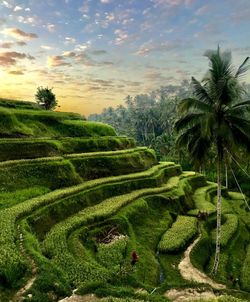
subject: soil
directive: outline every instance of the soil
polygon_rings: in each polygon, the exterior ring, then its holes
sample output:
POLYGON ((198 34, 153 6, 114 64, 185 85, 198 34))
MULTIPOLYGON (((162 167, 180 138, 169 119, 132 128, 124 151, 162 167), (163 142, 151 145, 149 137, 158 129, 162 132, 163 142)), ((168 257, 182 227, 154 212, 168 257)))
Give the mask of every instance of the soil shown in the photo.
POLYGON ((217 289, 225 289, 226 287, 225 285, 217 283, 210 278, 204 273, 200 271, 192 265, 190 258, 190 253, 193 247, 197 244, 201 237, 201 235, 199 235, 199 236, 187 249, 184 253, 184 257, 180 263, 179 263, 178 267, 183 278, 187 280, 192 281, 199 283, 204 283, 210 285, 212 288, 217 289))
POLYGON ((216 298, 216 296, 212 291, 206 290, 201 290, 191 288, 187 288, 187 289, 178 290, 176 289, 172 289, 166 292, 165 295, 168 298, 172 301, 177 302, 193 301, 203 299, 211 299, 216 298))
POLYGON ((98 300, 98 299, 94 294, 90 294, 82 296, 74 294, 72 296, 68 297, 65 298, 57 302, 97 302, 98 300))

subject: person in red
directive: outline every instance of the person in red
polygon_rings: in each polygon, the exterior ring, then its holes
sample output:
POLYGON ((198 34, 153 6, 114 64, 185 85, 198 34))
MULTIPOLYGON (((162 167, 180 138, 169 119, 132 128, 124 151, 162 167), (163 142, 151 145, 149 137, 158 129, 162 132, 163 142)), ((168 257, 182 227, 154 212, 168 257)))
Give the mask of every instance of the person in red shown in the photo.
POLYGON ((138 262, 139 258, 139 257, 136 252, 137 251, 133 251, 131 255, 131 265, 133 266, 138 262))

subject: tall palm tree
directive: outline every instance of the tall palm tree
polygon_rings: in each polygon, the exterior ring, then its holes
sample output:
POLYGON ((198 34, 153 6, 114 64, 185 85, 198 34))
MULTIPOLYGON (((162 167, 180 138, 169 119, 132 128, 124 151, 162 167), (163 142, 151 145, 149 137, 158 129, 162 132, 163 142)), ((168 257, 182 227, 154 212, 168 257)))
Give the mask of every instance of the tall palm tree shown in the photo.
POLYGON ((215 276, 218 270, 220 251, 221 219, 221 196, 222 168, 226 158, 226 153, 236 154, 238 146, 250 149, 250 121, 247 112, 250 108, 250 100, 244 100, 245 92, 239 81, 239 77, 243 75, 249 67, 248 62, 249 58, 248 56, 236 71, 232 65, 231 52, 221 52, 219 46, 217 51, 208 51, 204 54, 209 58, 209 69, 204 79, 200 82, 192 77, 193 93, 193 97, 182 100, 179 105, 179 109, 182 115, 175 125, 178 134, 177 143, 178 148, 186 147, 194 163, 202 166, 211 150, 214 150, 216 154, 217 174, 217 218, 215 258, 212 272, 215 276))

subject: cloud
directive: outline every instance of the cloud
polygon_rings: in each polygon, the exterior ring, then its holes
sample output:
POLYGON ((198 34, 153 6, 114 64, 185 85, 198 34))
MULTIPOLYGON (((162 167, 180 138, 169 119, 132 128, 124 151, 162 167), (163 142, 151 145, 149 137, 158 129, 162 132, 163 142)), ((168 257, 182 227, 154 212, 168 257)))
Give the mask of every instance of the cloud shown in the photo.
POLYGON ((204 14, 208 12, 209 10, 209 6, 207 5, 205 5, 201 7, 195 11, 195 15, 199 16, 204 14))
POLYGON ((27 16, 29 17, 21 16, 21 15, 17 17, 17 21, 20 23, 27 24, 32 24, 30 25, 35 26, 37 23, 38 25, 38 18, 36 16, 32 17, 27 16))
POLYGON ((29 40, 33 39, 38 38, 38 35, 34 33, 27 33, 17 28, 7 28, 2 31, 3 33, 16 39, 22 39, 29 40))
POLYGON ((24 75, 24 72, 21 70, 15 70, 7 72, 12 75, 24 75))
POLYGON ((124 43, 127 39, 128 41, 129 36, 127 32, 123 30, 119 29, 116 29, 114 33, 117 37, 116 36, 115 43, 116 45, 120 45, 124 43))
POLYGON ((110 0, 100 0, 101 3, 106 4, 108 4, 112 1, 110 0))
POLYGON ((182 6, 182 5, 186 6, 190 6, 197 0, 155 0, 151 1, 155 4, 155 7, 164 6, 169 7, 182 6))
POLYGON ((15 43, 19 46, 25 46, 28 44, 26 42, 22 41, 18 41, 15 43))
POLYGON ((75 44, 76 43, 76 39, 72 37, 65 37, 65 44, 75 44))
POLYGON ((91 53, 94 55, 102 55, 107 54, 107 51, 105 50, 93 50, 91 53))
POLYGON ((14 7, 14 12, 17 12, 23 10, 23 8, 22 7, 17 5, 17 6, 14 7))
POLYGON ((36 59, 34 57, 28 54, 16 52, 14 51, 12 52, 0 52, 0 65, 7 67, 16 65, 17 61, 20 60, 25 59, 32 60, 36 59))
POLYGON ((65 61, 65 57, 63 56, 49 56, 47 60, 47 63, 49 67, 56 67, 67 66, 71 66, 71 64, 65 61))
POLYGON ((147 43, 143 45, 139 48, 135 54, 138 55, 143 56, 147 55, 152 52, 161 51, 168 51, 181 47, 182 43, 181 43, 177 41, 166 41, 168 42, 158 43, 147 43))
POLYGON ((53 48, 53 47, 46 45, 41 45, 40 47, 45 50, 52 50, 53 48))
POLYGON ((52 33, 53 32, 55 32, 56 28, 57 27, 53 24, 48 24, 47 27, 48 31, 52 33))
POLYGON ((90 8, 88 2, 90 1, 84 1, 83 5, 78 9, 79 11, 80 12, 84 14, 87 14, 89 12, 90 8))
POLYGON ((11 7, 12 9, 12 5, 7 1, 2 1, 2 5, 5 6, 5 7, 10 9, 11 7))
POLYGON ((13 42, 0 42, 0 48, 4 48, 8 49, 12 47, 14 44, 13 42))
POLYGON ((4 48, 9 49, 13 47, 15 45, 22 46, 27 45, 25 42, 21 41, 14 42, 10 41, 0 41, 0 48, 4 48))

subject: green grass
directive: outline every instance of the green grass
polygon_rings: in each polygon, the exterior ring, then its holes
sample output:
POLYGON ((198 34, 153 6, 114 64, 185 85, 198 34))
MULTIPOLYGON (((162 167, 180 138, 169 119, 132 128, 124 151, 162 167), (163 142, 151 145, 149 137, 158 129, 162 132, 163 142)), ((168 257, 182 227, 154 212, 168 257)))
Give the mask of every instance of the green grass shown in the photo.
MULTIPOLYGON (((221 246, 224 247, 226 246, 233 236, 237 230, 238 226, 238 219, 237 215, 231 214, 226 214, 224 215, 225 219, 225 224, 224 222, 221 228, 221 246)), ((212 233, 212 241, 215 245, 216 237, 216 230, 213 230, 212 233)))
POLYGON ((210 195, 211 191, 217 190, 216 189, 216 184, 212 183, 208 185, 197 189, 195 192, 193 197, 196 209, 200 210, 202 212, 206 212, 209 214, 211 214, 215 212, 216 210, 216 208, 214 204, 210 202, 211 198, 210 195))
POLYGON ((4 98, 0 98, 0 107, 16 109, 24 109, 41 110, 37 103, 33 102, 17 100, 8 99, 4 98))
POLYGON ((12 206, 19 203, 37 196, 43 195, 49 192, 49 188, 40 186, 34 186, 23 189, 17 190, 16 190, 12 192, 6 192, 0 193, 0 210, 4 208, 12 206))
POLYGON ((159 243, 158 247, 159 251, 164 253, 169 252, 177 251, 185 247, 187 243, 197 232, 197 218, 193 217, 183 216, 178 216, 176 222, 175 221, 171 228, 166 231, 163 235, 161 240, 159 243))
POLYGON ((124 137, 109 137, 88 138, 71 138, 49 139, 0 139, 0 161, 5 161, 38 158, 54 156, 60 156, 65 154, 80 153, 94 152, 103 151, 110 151, 133 148, 135 147, 135 141, 132 139, 124 137))
POLYGON ((42 110, 6 108, 0 106, 0 137, 66 137, 70 136, 73 137, 81 137, 104 136, 115 136, 116 134, 114 130, 111 126, 101 123, 84 121, 80 115, 71 113, 54 112, 42 110))
MULTIPOLYGON (((3 198, 7 197, 6 206, 9 200, 6 194, 31 187, 43 187, 51 190, 72 185, 77 184, 83 181, 107 176, 125 174, 146 170, 156 164, 157 162, 153 151, 145 148, 137 148, 130 150, 112 151, 106 152, 97 152, 74 155, 70 155, 66 157, 56 157, 25 160, 11 161, 0 163, 0 189, 3 193, 0 193, 0 208, 1 206, 1 195, 3 194, 3 198)), ((10 200, 11 205, 19 201, 10 200)))
MULTIPOLYGON (((54 202, 59 199, 79 192, 85 190, 107 183, 109 183, 142 177, 146 178, 155 173, 160 169, 173 165, 172 163, 166 163, 154 167, 144 172, 136 173, 124 176, 112 177, 90 181, 80 185, 65 189, 57 190, 47 194, 41 197, 37 197, 26 201, 9 208, 2 210, 0 224, 0 236, 1 240, 0 242, 3 252, 0 256, 0 278, 9 284, 15 283, 25 271, 27 267, 20 254, 16 246, 16 241, 15 224, 17 220, 32 213, 36 210, 42 207, 54 202)), ((178 172, 178 167, 175 168, 178 172)))
POLYGON ((81 261, 78 263, 68 250, 67 245, 67 239, 70 233, 84 225, 90 224, 102 220, 106 219, 116 213, 120 209, 128 204, 141 197, 151 194, 163 192, 169 190, 178 183, 178 177, 172 177, 165 186, 157 188, 150 188, 138 190, 132 192, 124 195, 121 195, 110 198, 95 206, 86 209, 56 225, 50 231, 44 241, 44 250, 47 256, 54 259, 53 262, 62 267, 66 268, 65 272, 70 280, 76 284, 78 284, 87 278, 90 278, 90 273, 93 280, 101 280, 106 278, 104 272, 101 276, 96 272, 86 273, 84 259, 82 259, 83 265, 83 271, 82 268, 81 261))
POLYGON ((64 187, 78 184, 82 181, 80 177, 77 173, 72 163, 68 160, 57 160, 53 161, 41 161, 39 164, 35 163, 29 163, 21 165, 13 165, 0 168, 0 190, 3 192, 12 192, 23 189, 26 189, 32 186, 35 187, 41 186, 50 189, 48 190, 53 190, 64 187))
POLYGON ((247 291, 250 291, 250 258, 250 244, 249 244, 244 262, 242 268, 241 276, 242 288, 247 291))
POLYGON ((191 251, 190 256, 191 261, 193 265, 199 269, 199 270, 204 271, 206 267, 209 262, 212 252, 212 246, 210 237, 207 230, 205 226, 205 222, 200 223, 200 228, 201 238, 191 251))

